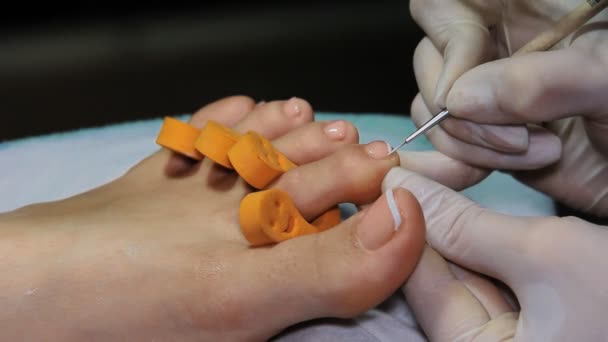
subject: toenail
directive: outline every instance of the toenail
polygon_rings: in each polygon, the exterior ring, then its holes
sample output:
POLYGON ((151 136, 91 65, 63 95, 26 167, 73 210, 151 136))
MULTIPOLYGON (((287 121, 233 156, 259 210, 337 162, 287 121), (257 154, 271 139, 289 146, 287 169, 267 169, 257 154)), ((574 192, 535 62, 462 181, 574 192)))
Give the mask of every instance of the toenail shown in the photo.
POLYGON ((391 189, 385 193, 386 195, 387 203, 390 211, 393 218, 394 226, 394 230, 397 231, 401 225, 402 221, 398 206, 397 207, 396 201, 394 195, 394 190, 391 189))
POLYGON ((345 121, 341 120, 335 120, 337 121, 330 122, 325 126, 324 131, 325 133, 330 139, 335 140, 342 140, 345 138, 346 132, 346 125, 345 121))
POLYGON ((395 233, 401 225, 401 214, 394 197, 393 190, 389 190, 371 206, 364 215, 362 220, 357 230, 357 235, 361 243, 363 248, 371 251, 379 249, 391 240, 395 233))
POLYGON ((392 150, 391 145, 384 141, 376 141, 369 143, 366 147, 366 151, 370 157, 371 157, 375 159, 383 159, 388 156, 390 151, 392 150))
POLYGON ((287 101, 284 105, 283 109, 284 113, 288 115, 289 116, 295 117, 301 114, 302 112, 302 100, 296 97, 293 97, 287 101))

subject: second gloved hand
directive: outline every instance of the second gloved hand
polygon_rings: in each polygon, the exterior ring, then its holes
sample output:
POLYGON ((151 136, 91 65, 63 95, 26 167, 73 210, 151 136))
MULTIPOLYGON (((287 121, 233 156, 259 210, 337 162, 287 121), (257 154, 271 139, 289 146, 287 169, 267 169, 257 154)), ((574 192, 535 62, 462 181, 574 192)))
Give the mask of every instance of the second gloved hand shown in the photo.
POLYGON ((533 53, 513 58, 504 58, 549 27, 559 18, 578 5, 580 1, 565 1, 559 2, 518 0, 505 2, 465 2, 411 1, 412 15, 429 36, 419 44, 415 57, 415 71, 421 93, 412 104, 412 116, 417 125, 422 124, 442 107, 447 106, 453 116, 429 132, 428 136, 437 149, 453 158, 484 168, 516 170, 515 176, 567 205, 601 216, 608 216, 608 98, 604 95, 608 85, 608 36, 605 27, 608 12, 599 15, 554 51, 533 53))
MULTIPOLYGON (((402 168, 392 168, 383 182, 383 189, 404 188, 412 192, 421 204, 426 221, 428 245, 413 274, 402 289, 419 323, 431 341, 603 341, 608 335, 608 329, 605 324, 605 313, 608 306, 607 286, 608 278, 608 253, 605 247, 608 243, 608 229, 574 218, 525 218, 498 214, 482 208, 449 188, 402 168), (517 301, 510 301, 491 278, 498 279, 505 283, 515 294, 517 301)), ((463 186, 447 174, 431 176, 451 186, 463 186)), ((449 160, 443 158, 434 158, 435 165, 449 160)), ((456 166, 456 171, 465 169, 456 166)))

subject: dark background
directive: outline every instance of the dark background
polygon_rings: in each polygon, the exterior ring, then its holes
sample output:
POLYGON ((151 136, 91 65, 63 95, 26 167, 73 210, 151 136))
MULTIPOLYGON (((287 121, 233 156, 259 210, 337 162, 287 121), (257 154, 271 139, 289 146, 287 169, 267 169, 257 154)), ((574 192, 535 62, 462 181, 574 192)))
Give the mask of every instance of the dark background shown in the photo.
POLYGON ((413 51, 422 34, 410 18, 407 0, 366 1, 269 1, 208 1, 193 3, 132 4, 86 1, 70 6, 23 4, 1 10, 0 18, 0 115, 3 119, 0 129, 0 141, 26 136, 131 120, 192 112, 204 104, 228 95, 245 94, 260 100, 282 99, 297 96, 307 99, 319 111, 407 113, 416 90, 411 64, 413 51))

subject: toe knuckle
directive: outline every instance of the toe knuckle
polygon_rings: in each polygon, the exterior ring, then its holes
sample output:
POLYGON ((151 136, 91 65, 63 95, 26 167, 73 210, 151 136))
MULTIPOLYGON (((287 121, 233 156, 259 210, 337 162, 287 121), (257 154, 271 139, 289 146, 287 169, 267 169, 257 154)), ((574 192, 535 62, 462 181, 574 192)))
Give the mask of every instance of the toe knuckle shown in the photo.
POLYGON ((336 170, 342 170, 352 168, 356 166, 360 163, 360 158, 356 152, 355 146, 346 146, 341 148, 336 152, 335 157, 335 164, 336 170))
POLYGON ((331 170, 334 172, 339 173, 341 182, 345 187, 351 187, 359 184, 362 178, 366 179, 370 170, 372 170, 376 163, 367 163, 362 154, 360 150, 359 152, 356 146, 351 145, 340 149, 335 155, 334 165, 331 170))
POLYGON ((294 193, 301 188, 301 184, 306 181, 301 167, 297 167, 290 170, 284 175, 279 179, 278 187, 282 190, 286 191, 288 193, 294 193))

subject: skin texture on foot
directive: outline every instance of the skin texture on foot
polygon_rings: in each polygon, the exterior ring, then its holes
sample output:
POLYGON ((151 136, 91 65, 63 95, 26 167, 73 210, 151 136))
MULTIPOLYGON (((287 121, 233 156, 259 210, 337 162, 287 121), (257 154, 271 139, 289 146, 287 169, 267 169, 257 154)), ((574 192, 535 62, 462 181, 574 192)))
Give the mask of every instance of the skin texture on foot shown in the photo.
POLYGON ((256 130, 299 166, 285 173, 268 187, 287 192, 304 218, 310 221, 339 203, 348 201, 366 208, 330 230, 289 240, 276 245, 251 249, 239 228, 238 204, 252 190, 237 174, 206 159, 197 163, 163 150, 147 158, 114 182, 66 200, 29 206, 0 216, 1 271, 12 276, 0 279, 3 294, 0 315, 0 334, 3 340, 75 340, 194 340, 255 341, 266 340, 289 325, 320 317, 353 317, 380 303, 402 285, 413 270, 423 250, 425 230, 420 205, 409 192, 401 189, 382 193, 380 185, 386 173, 400 162, 396 156, 388 156, 384 142, 357 145, 357 130, 346 121, 314 122, 312 109, 306 101, 297 98, 254 106, 253 100, 243 97, 233 97, 208 105, 193 116, 189 124, 201 129, 208 120, 215 120, 241 133, 256 130), (401 221, 398 227, 386 200, 394 196, 397 216, 401 221))

